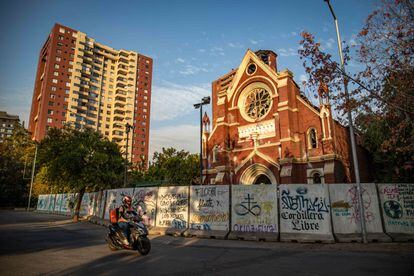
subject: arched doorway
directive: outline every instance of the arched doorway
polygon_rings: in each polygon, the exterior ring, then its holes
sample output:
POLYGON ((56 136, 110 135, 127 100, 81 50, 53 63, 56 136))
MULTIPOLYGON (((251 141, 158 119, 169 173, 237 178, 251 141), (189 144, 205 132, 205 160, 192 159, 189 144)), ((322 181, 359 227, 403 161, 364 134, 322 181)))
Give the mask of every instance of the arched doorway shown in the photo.
POLYGON ((259 184, 276 184, 277 180, 275 176, 271 170, 265 166, 260 164, 253 164, 246 168, 245 170, 242 174, 240 178, 240 184, 246 185, 259 184))
POLYGON ((254 182, 254 184, 271 184, 271 180, 265 175, 263 174, 259 176, 258 176, 254 182))

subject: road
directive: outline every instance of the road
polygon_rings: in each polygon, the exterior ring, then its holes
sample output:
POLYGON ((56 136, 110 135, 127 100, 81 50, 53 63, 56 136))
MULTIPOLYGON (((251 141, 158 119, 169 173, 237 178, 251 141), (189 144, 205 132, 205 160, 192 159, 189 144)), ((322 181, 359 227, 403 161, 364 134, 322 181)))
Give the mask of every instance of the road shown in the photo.
POLYGON ((67 217, 29 212, 0 211, 0 275, 37 275, 41 274, 54 275, 84 275, 89 273, 110 275, 114 274, 137 275, 309 275, 414 275, 414 244, 330 244, 308 244, 236 241, 158 236, 152 237, 152 250, 148 256, 142 256, 132 251, 120 251, 112 252, 107 248, 104 238, 106 231, 104 227, 85 222, 74 224, 67 217))

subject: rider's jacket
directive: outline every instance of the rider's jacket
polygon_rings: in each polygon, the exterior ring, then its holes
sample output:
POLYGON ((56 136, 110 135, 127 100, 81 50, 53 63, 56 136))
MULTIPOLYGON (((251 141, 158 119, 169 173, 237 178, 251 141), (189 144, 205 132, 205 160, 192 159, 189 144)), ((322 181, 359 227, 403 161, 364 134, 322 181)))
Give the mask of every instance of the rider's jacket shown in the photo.
POLYGON ((119 217, 118 222, 127 222, 131 221, 134 217, 138 216, 137 212, 132 207, 125 206, 127 205, 121 205, 123 206, 119 207, 119 217))

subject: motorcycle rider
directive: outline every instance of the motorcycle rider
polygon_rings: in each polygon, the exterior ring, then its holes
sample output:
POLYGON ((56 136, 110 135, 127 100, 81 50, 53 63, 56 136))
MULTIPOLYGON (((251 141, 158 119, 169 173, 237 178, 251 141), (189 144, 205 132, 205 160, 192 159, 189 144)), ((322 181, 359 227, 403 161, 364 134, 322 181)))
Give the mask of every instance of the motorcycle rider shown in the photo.
POLYGON ((123 245, 127 248, 131 248, 130 229, 132 221, 133 220, 138 221, 142 220, 142 209, 139 205, 138 208, 138 212, 134 210, 133 206, 132 205, 132 197, 127 195, 123 197, 122 204, 119 208, 119 215, 118 224, 119 228, 123 230, 124 234, 125 235, 127 244, 123 245))

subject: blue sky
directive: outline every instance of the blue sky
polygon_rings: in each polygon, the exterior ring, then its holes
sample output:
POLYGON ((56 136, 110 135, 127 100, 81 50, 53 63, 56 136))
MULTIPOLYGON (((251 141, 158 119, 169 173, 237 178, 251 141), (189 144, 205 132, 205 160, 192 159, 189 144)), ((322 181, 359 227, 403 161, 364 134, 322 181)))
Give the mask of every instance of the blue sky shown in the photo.
MULTIPOLYGON (((238 67, 246 50, 270 49, 278 54, 278 70, 288 68, 293 72, 297 83, 306 77, 297 53, 301 31, 306 30, 314 34, 328 52, 337 57, 336 36, 332 18, 326 3, 322 0, 294 1, 212 1, 173 1, 58 1, 24 1, 1 1, 0 8, 0 27, 2 38, 0 45, 0 109, 20 116, 21 120, 28 121, 38 55, 40 49, 55 22, 80 30, 102 43, 118 49, 120 48, 137 51, 154 59, 150 147, 151 152, 169 146, 194 152, 198 152, 198 114, 192 104, 211 94, 211 82, 232 69, 238 67)), ((339 20, 342 39, 351 42, 360 30, 367 16, 380 2, 373 0, 330 0, 339 20)))

